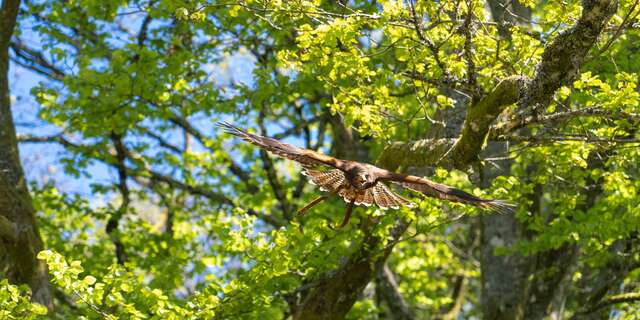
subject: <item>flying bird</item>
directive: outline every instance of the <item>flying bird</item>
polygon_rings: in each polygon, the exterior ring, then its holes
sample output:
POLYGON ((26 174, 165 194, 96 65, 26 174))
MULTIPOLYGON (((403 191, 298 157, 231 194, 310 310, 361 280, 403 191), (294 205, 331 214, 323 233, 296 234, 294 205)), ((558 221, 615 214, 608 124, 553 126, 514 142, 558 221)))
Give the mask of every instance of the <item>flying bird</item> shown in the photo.
POLYGON ((498 213, 512 213, 515 206, 505 201, 479 198, 459 189, 435 182, 423 177, 399 173, 380 168, 370 164, 355 161, 338 159, 312 150, 301 148, 281 142, 275 139, 250 133, 226 122, 219 122, 218 126, 222 127, 228 133, 239 137, 246 141, 278 156, 286 158, 300 163, 303 168, 302 174, 310 178, 310 183, 319 186, 320 190, 328 193, 315 199, 299 210, 297 214, 303 214, 312 207, 333 195, 341 196, 347 204, 346 212, 343 221, 337 228, 342 228, 348 223, 354 205, 359 206, 368 206, 375 205, 384 210, 391 208, 396 209, 402 206, 409 207, 416 206, 413 202, 390 190, 386 183, 392 183, 426 196, 448 201, 473 205, 480 208, 494 211, 498 213), (322 171, 317 167, 329 167, 334 169, 322 171))

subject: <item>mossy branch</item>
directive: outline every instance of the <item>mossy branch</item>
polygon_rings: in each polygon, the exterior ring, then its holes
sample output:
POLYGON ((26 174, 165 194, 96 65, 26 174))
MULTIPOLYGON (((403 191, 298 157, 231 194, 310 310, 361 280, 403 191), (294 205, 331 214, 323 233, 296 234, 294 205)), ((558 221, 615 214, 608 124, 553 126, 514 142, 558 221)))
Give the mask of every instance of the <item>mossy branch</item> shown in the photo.
POLYGON ((534 76, 527 86, 522 97, 518 103, 525 116, 531 113, 537 113, 548 105, 557 89, 569 83, 574 79, 580 68, 584 63, 588 53, 612 16, 617 11, 618 1, 614 0, 582 0, 582 15, 573 27, 562 32, 547 45, 542 55, 534 76))
POLYGON ((522 88, 525 83, 525 78, 520 76, 514 76, 503 79, 492 92, 468 109, 459 140, 449 139, 426 139, 407 142, 396 142, 387 146, 379 158, 377 164, 390 170, 394 170, 400 167, 419 167, 433 165, 456 168, 463 170, 471 163, 476 160, 484 144, 491 125, 506 107, 517 102, 522 88))
POLYGON ((0 240, 4 240, 6 242, 14 243, 18 241, 18 237, 11 223, 5 216, 1 215, 0 216, 0 240))
POLYGON ((396 170, 400 167, 420 167, 437 163, 441 158, 451 147, 455 143, 455 139, 423 139, 419 140, 406 142, 396 142, 388 145, 378 159, 376 164, 381 167, 391 170, 396 170))
POLYGON ((525 82, 525 78, 520 76, 513 76, 504 79, 497 85, 491 93, 472 106, 468 109, 461 133, 459 138, 448 155, 449 161, 453 167, 462 170, 472 162, 476 160, 484 144, 491 125, 504 110, 508 106, 517 102, 522 88, 525 82))

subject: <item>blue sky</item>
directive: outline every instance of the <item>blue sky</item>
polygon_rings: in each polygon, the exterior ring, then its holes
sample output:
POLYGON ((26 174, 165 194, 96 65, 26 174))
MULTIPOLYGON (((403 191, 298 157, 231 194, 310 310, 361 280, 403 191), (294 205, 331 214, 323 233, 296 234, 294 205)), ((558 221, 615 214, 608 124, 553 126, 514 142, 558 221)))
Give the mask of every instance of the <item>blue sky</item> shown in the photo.
MULTIPOLYGON (((101 182, 114 181, 117 176, 115 171, 100 163, 95 164, 87 170, 92 176, 88 178, 84 177, 76 178, 64 173, 62 166, 59 160, 65 151, 63 147, 55 143, 21 143, 19 146, 22 163, 28 180, 40 184, 55 181, 56 186, 62 191, 80 194, 86 196, 90 196, 90 183, 95 182, 101 182)), ((28 134, 38 136, 49 136, 59 133, 63 130, 38 118, 40 106, 31 94, 31 90, 41 82, 49 81, 48 79, 32 71, 11 62, 9 74, 13 116, 18 134, 28 134)), ((248 85, 253 85, 252 73, 254 66, 253 58, 246 54, 231 55, 223 66, 215 65, 208 66, 209 70, 213 75, 213 81, 220 85, 225 85, 235 81, 241 82, 248 85)), ((195 116, 193 122, 207 133, 214 129, 210 120, 203 116, 195 116)), ((34 41, 30 41, 30 45, 34 45, 34 41)), ((175 137, 181 138, 181 134, 175 137)))
MULTIPOLYGON (((109 184, 117 180, 117 174, 115 170, 101 163, 95 163, 86 170, 90 176, 74 177, 65 173, 60 160, 64 155, 68 155, 63 147, 55 143, 21 143, 19 147, 22 162, 28 181, 40 184, 55 182, 56 187, 62 192, 79 194, 90 199, 94 199, 90 186, 94 183, 109 184)), ((9 77, 12 100, 12 108, 18 134, 28 134, 38 136, 49 136, 59 133, 64 130, 39 119, 38 114, 40 107, 31 94, 31 90, 41 82, 45 82, 50 80, 16 64, 11 62, 9 77)), ((218 88, 228 87, 236 83, 241 83, 250 87, 254 86, 253 73, 255 67, 255 59, 248 51, 242 48, 235 53, 230 55, 221 63, 206 65, 203 69, 212 76, 208 78, 218 88)), ((32 30, 32 22, 27 18, 20 21, 19 38, 30 47, 40 50, 44 44, 37 33, 32 30)), ((217 120, 203 114, 191 117, 191 122, 202 131, 211 133, 217 130, 213 125, 217 120)), ((142 16, 132 14, 125 16, 123 23, 132 30, 138 30, 142 16)), ((284 129, 275 124, 267 124, 268 134, 275 134, 284 129)), ((112 46, 118 47, 127 41, 114 33, 112 46)), ((290 137, 285 140, 290 143, 301 145, 304 141, 300 138, 290 137)), ((178 143, 182 140, 182 134, 177 134, 170 139, 178 143)), ((194 151, 203 151, 204 149, 195 144, 194 151)))

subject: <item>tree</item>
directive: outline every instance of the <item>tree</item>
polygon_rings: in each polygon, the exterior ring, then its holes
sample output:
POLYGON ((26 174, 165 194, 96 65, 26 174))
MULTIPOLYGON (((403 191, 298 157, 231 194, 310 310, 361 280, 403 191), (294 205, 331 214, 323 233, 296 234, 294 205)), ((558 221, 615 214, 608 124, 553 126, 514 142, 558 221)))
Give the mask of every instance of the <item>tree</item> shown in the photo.
POLYGON ((487 319, 602 318, 614 310, 627 319, 638 316, 639 226, 638 127, 637 25, 640 9, 637 1, 593 0, 566 2, 499 1, 379 2, 170 2, 152 0, 107 4, 99 2, 27 2, 20 24, 36 33, 41 45, 36 45, 20 32, 11 43, 13 63, 48 78, 32 91, 41 105, 40 117, 60 128, 55 135, 19 135, 20 143, 56 144, 65 148, 60 160, 68 176, 92 182, 90 197, 60 190, 55 183, 34 184, 32 194, 47 249, 38 256, 50 266, 60 316, 197 318, 404 319, 479 317, 487 319), (327 227, 344 213, 341 200, 322 204, 301 218, 294 213, 314 196, 293 163, 279 160, 214 130, 213 124, 220 120, 342 158, 373 162, 382 167, 419 174, 469 190, 483 197, 507 199, 519 205, 516 215, 491 215, 468 207, 423 200, 418 208, 384 212, 358 207, 350 224, 339 232, 327 227))
POLYGON ((45 263, 36 259, 36 254, 44 248, 36 224, 34 211, 22 168, 19 159, 15 129, 12 117, 8 75, 9 69, 9 45, 17 18, 20 1, 4 0, 0 9, 0 196, 0 277, 17 284, 28 284, 33 292, 33 300, 49 307, 52 303, 47 270, 45 263))

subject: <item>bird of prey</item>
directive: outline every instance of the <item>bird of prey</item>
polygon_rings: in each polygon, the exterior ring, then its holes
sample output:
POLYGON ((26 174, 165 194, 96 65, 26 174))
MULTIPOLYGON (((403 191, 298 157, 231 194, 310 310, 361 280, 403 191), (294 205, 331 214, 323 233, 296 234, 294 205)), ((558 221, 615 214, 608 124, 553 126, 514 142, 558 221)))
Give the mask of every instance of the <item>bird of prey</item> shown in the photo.
POLYGON ((393 172, 370 164, 355 161, 338 159, 312 150, 301 148, 281 142, 272 138, 250 133, 226 122, 219 122, 218 126, 222 127, 228 133, 239 137, 246 141, 278 156, 286 158, 300 163, 303 168, 302 174, 308 177, 311 183, 318 186, 323 191, 327 191, 326 195, 318 197, 297 212, 302 214, 315 205, 333 195, 338 195, 343 198, 347 205, 345 216, 338 228, 344 227, 348 222, 354 205, 359 206, 366 206, 375 205, 384 210, 390 208, 397 209, 401 206, 414 207, 414 203, 390 190, 385 183, 393 183, 407 189, 438 199, 467 204, 501 213, 512 213, 515 206, 502 200, 483 199, 472 195, 464 191, 417 176, 393 172), (334 169, 323 171, 317 167, 329 167, 334 169))

